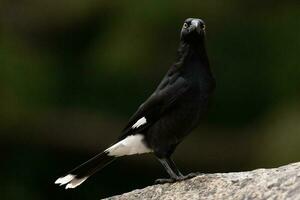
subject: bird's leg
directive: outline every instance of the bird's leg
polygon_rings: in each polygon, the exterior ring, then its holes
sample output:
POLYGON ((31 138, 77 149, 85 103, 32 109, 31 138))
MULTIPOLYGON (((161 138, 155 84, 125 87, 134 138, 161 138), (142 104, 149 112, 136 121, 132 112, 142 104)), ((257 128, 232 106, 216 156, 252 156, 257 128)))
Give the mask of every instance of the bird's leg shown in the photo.
POLYGON ((158 179, 154 182, 157 183, 169 183, 174 182, 179 179, 180 175, 181 177, 182 175, 178 169, 173 161, 169 158, 158 158, 158 159, 165 169, 170 176, 170 178, 168 179, 158 179))
POLYGON ((175 164, 173 160, 171 158, 167 158, 165 159, 167 164, 171 170, 175 173, 176 177, 182 177, 183 176, 181 172, 180 172, 178 168, 175 164))
POLYGON ((157 183, 172 183, 178 181, 184 180, 195 177, 196 176, 200 174, 198 173, 191 173, 185 176, 183 176, 171 158, 159 158, 158 160, 160 161, 163 166, 170 176, 170 178, 166 179, 158 179, 154 182, 157 183))

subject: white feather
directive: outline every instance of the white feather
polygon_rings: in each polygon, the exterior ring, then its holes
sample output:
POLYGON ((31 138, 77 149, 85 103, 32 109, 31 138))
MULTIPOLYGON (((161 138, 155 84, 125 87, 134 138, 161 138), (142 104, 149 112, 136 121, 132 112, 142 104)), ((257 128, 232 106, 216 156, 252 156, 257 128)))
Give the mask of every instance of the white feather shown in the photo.
POLYGON ((143 140, 144 140, 144 136, 140 134, 135 134, 137 135, 131 135, 126 137, 126 138, 115 144, 106 150, 104 151, 108 152, 108 155, 111 156, 115 156, 117 157, 127 155, 140 154, 152 152, 152 150, 148 147, 146 145, 143 140))
POLYGON ((75 175, 69 174, 63 177, 58 178, 55 182, 55 184, 59 184, 61 186, 66 184, 66 185, 65 189, 72 188, 74 188, 78 186, 85 181, 88 177, 85 177, 78 179, 75 175))
POLYGON ((55 182, 55 184, 59 184, 62 185, 66 184, 75 178, 75 175, 69 174, 63 177, 58 178, 55 182))
POLYGON ((141 127, 139 126, 143 125, 147 123, 147 121, 145 117, 140 118, 135 124, 132 125, 133 130, 135 128, 141 127))
POLYGON ((72 188, 72 189, 78 186, 84 182, 88 177, 84 177, 79 179, 75 178, 66 185, 65 189, 67 189, 72 188))

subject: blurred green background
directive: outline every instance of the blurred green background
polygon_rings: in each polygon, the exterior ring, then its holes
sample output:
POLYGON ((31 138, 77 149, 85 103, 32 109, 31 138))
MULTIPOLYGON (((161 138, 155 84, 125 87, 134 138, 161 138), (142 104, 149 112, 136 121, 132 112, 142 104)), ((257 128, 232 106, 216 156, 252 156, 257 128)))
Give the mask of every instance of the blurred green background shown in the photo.
POLYGON ((184 19, 188 17, 200 17, 207 23, 207 47, 212 67, 217 80, 217 87, 209 115, 198 128, 180 145, 175 153, 174 158, 184 173, 198 171, 206 173, 248 170, 261 167, 274 167, 300 160, 300 68, 299 64, 300 40, 300 1, 216 0, 192 1, 135 1, 63 0, 57 1, 45 0, 41 1, 23 0, 16 1, 2 0, 0 6, 0 147, 1 156, 0 175, 1 199, 28 199, 32 200, 47 199, 97 199, 121 193, 153 184, 154 179, 168 176, 152 155, 135 156, 120 159, 91 178, 77 189, 67 191, 53 184, 56 178, 105 148, 115 140, 130 116, 153 90, 174 60, 179 39, 179 33, 184 19))

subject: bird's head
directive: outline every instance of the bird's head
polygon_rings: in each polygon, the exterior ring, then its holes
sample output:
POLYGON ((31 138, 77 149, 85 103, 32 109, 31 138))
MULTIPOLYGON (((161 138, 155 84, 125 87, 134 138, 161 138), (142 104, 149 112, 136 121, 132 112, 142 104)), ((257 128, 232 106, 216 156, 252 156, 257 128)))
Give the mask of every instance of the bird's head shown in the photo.
POLYGON ((195 42, 204 38, 205 32, 205 24, 203 20, 195 18, 189 18, 187 19, 186 19, 181 30, 181 40, 182 40, 189 43, 190 42, 195 42))

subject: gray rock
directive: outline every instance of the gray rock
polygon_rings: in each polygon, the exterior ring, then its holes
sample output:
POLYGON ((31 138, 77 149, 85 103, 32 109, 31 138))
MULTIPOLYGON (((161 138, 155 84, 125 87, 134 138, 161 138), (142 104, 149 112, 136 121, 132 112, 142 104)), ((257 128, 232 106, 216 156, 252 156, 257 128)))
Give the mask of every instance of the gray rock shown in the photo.
POLYGON ((263 199, 280 200, 284 199, 289 200, 300 200, 300 162, 292 164, 272 169, 259 169, 247 172, 221 173, 200 175, 191 179, 171 184, 154 185, 141 189, 136 190, 120 195, 107 198, 106 200, 146 200, 150 199, 155 200, 221 200, 252 200, 263 199))

